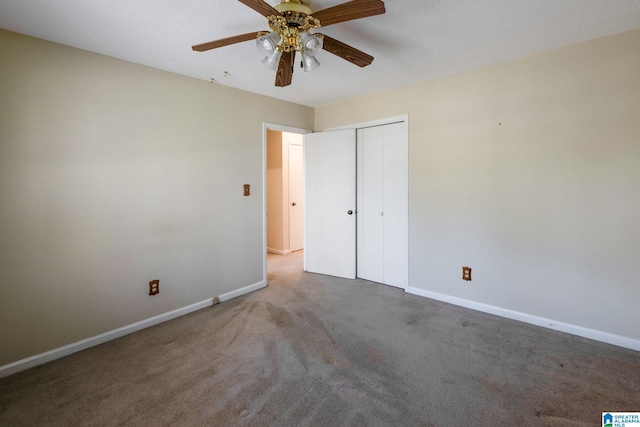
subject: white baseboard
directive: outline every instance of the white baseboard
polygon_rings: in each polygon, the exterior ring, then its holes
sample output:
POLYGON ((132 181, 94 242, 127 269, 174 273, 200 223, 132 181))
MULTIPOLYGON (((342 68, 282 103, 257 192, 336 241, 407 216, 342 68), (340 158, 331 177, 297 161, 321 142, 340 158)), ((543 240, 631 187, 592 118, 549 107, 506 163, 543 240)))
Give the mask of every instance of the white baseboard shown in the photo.
MULTIPOLYGON (((61 358, 141 330, 176 318, 213 305, 213 297, 203 301, 131 324, 108 332, 61 347, 14 362, 0 367, 0 378, 6 377, 27 369, 61 358)), ((265 287, 265 282, 260 282, 218 296, 221 302, 234 298, 259 289, 265 287)))
POLYGON ((633 350, 640 351, 640 340, 591 329, 548 319, 528 314, 455 297, 408 286, 405 291, 412 294, 487 313, 563 332, 633 350))
POLYGON ((223 302, 232 299, 263 288, 266 287, 266 283, 263 281, 251 285, 223 294, 219 295, 218 297, 222 303, 223 302))
POLYGON ((268 247, 267 250, 268 253, 271 253, 281 255, 287 255, 291 253, 291 251, 289 250, 280 250, 268 247))

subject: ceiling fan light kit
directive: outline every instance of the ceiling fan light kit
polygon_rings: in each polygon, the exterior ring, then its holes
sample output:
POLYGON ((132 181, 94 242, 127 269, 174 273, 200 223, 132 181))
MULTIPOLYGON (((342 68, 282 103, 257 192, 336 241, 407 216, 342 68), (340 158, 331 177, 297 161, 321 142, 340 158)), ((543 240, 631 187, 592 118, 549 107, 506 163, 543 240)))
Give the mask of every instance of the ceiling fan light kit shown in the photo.
POLYGON ((281 37, 277 32, 273 31, 273 32, 263 35, 258 36, 256 40, 256 44, 258 49, 262 54, 266 56, 271 56, 278 47, 280 43, 281 37))
POLYGON ((307 55, 309 54, 302 53, 302 67, 305 72, 313 71, 314 70, 319 67, 320 64, 318 60, 313 56, 307 55))
POLYGON ((352 0, 314 13, 311 9, 299 0, 281 0, 281 3, 273 7, 263 0, 238 0, 267 18, 271 32, 264 31, 240 35, 192 46, 193 50, 201 52, 232 44, 255 39, 259 52, 264 55, 262 63, 276 71, 276 86, 287 86, 291 84, 296 51, 301 53, 301 65, 305 72, 318 68, 320 62, 314 57, 323 49, 361 67, 372 64, 373 57, 326 35, 310 33, 320 27, 385 13, 384 3, 379 0, 352 0))
POLYGON ((282 52, 275 50, 271 55, 267 56, 265 56, 263 60, 261 62, 266 66, 274 71, 278 70, 279 63, 282 52))
POLYGON ((314 56, 322 49, 323 45, 323 35, 315 35, 306 31, 300 34, 300 40, 301 48, 297 49, 309 56, 314 56))

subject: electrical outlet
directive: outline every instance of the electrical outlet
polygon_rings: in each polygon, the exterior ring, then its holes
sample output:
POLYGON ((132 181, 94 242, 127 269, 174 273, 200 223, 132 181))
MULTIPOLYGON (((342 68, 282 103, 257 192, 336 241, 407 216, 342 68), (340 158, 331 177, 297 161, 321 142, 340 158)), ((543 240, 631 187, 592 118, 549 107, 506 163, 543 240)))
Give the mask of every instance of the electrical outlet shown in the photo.
POLYGON ((462 279, 466 281, 471 281, 471 268, 469 267, 462 267, 462 279))
POLYGON ((149 282, 149 295, 155 295, 159 294, 159 279, 156 279, 149 282))

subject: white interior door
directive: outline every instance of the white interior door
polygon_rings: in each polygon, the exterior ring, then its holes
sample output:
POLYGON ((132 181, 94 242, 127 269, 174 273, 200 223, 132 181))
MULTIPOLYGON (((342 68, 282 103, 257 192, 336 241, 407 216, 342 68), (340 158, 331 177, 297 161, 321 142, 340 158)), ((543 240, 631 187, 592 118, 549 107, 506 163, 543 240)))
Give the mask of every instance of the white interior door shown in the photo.
POLYGON ((289 219, 290 231, 289 235, 290 241, 290 251, 297 251, 303 249, 303 241, 304 201, 303 182, 304 178, 303 171, 303 146, 295 144, 289 143, 289 219))
POLYGON ((356 279, 356 133, 354 129, 307 134, 304 142, 305 208, 305 248, 304 261, 305 271, 347 278, 356 279))

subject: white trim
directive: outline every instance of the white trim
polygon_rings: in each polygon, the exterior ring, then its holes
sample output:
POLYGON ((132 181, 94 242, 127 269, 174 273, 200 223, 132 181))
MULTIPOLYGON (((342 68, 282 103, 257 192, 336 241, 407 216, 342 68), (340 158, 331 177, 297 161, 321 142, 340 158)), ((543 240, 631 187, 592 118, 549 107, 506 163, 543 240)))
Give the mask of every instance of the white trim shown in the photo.
POLYGON ((267 248, 267 252, 270 253, 281 255, 287 255, 291 253, 291 251, 289 250, 280 250, 268 247, 267 248))
MULTIPOLYGON (((162 314, 86 339, 14 362, 0 367, 0 379, 22 371, 72 354, 104 343, 182 316, 213 305, 213 297, 203 301, 162 314)), ((218 296, 221 302, 246 294, 265 287, 266 282, 262 281, 218 296)))
POLYGON ((407 287, 406 292, 416 295, 483 312, 514 320, 586 338, 626 348, 633 350, 640 351, 640 340, 591 329, 579 326, 556 321, 545 318, 473 301, 412 287, 407 287))
MULTIPOLYGON (((307 223, 306 216, 307 210, 307 190, 306 192, 307 185, 306 180, 307 182, 307 146, 306 137, 303 137, 303 248, 307 248, 307 223)), ((306 249, 303 253, 303 271, 307 272, 307 252, 306 249)))
POLYGON ((300 134, 306 134, 314 132, 308 129, 299 128, 276 124, 272 123, 264 122, 263 124, 263 128, 265 135, 266 139, 266 130, 268 129, 276 131, 300 134))
POLYGON ((223 302, 255 291, 266 287, 266 281, 262 281, 251 285, 246 286, 242 288, 219 295, 220 302, 223 302))
POLYGON ((36 355, 2 366, 0 366, 0 378, 5 377, 30 368, 55 360, 127 335, 176 318, 207 307, 213 305, 213 298, 209 299, 175 310, 146 319, 108 332, 36 355))

